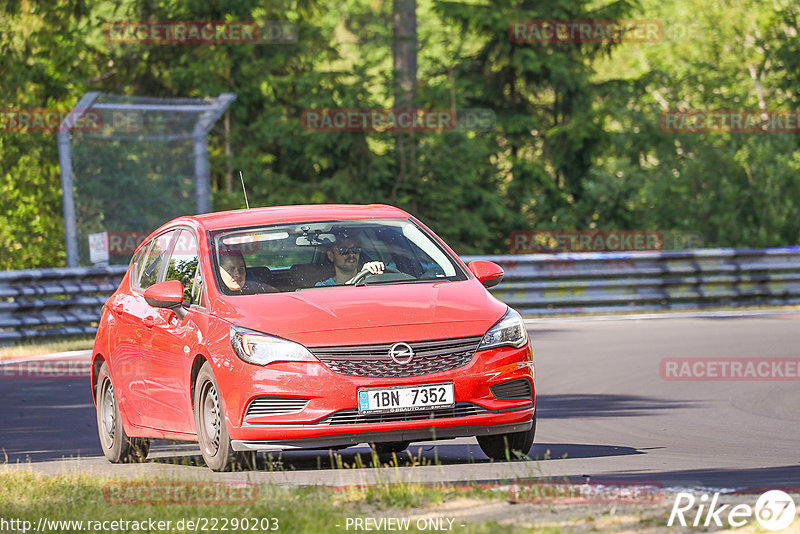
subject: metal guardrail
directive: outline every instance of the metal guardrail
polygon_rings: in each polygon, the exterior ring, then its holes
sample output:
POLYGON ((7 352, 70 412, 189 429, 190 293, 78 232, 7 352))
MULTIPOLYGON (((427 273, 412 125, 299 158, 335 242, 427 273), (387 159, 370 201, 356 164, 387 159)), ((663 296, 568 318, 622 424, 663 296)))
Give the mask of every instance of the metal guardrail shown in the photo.
POLYGON ((475 256, 461 257, 468 262, 477 259, 493 261, 501 265, 506 272, 504 281, 493 290, 494 295, 522 313, 536 315, 690 309, 763 305, 788 305, 800 303, 800 247, 764 249, 711 249, 607 253, 568 253, 509 256, 475 256))
POLYGON ((118 286, 128 267, 117 266, 86 268, 65 268, 0 272, 0 343, 28 338, 46 337, 95 333, 103 304, 118 286))
MULTIPOLYGON (((503 282, 491 290, 494 295, 524 314, 537 315, 658 310, 693 309, 715 306, 735 307, 739 306, 800 304, 800 246, 768 249, 710 249, 656 252, 605 253, 572 253, 462 257, 467 262, 478 259, 493 261, 501 265, 506 273, 503 282)), ((103 303, 116 288, 127 266, 72 268, 0 272, 0 343, 28 338, 94 333, 103 303)))

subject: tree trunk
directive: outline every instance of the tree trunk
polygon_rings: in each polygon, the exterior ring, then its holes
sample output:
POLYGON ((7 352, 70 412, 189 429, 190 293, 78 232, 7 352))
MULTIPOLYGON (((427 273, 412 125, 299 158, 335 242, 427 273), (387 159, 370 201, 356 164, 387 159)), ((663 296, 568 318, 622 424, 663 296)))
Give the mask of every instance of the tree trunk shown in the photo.
MULTIPOLYGON (((413 108, 415 100, 415 90, 417 78, 417 36, 416 13, 416 0, 394 0, 392 17, 393 25, 393 58, 395 79, 394 84, 394 108, 413 108)), ((398 192, 410 178, 416 177, 416 144, 414 132, 409 133, 397 132, 395 148, 399 163, 399 172, 391 194, 391 201, 396 203, 398 199, 398 192)))

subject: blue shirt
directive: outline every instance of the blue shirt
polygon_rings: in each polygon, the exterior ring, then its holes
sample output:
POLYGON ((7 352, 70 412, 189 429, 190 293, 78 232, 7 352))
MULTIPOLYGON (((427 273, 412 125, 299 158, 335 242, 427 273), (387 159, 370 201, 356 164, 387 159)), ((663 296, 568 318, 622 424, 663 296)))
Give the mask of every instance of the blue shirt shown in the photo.
MULTIPOLYGON (((316 283, 315 286, 333 286, 340 285, 335 282, 335 281, 333 277, 331 277, 327 279, 316 283)), ((389 267, 396 269, 397 268, 394 262, 389 262, 391 263, 385 265, 389 267)))

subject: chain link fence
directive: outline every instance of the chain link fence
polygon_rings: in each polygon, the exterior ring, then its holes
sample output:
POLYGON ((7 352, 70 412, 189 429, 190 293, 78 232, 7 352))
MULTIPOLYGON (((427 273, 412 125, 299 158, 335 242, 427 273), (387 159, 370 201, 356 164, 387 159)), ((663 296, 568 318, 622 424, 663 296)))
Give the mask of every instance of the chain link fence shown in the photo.
POLYGON ((213 125, 237 96, 225 93, 215 98, 162 98, 116 95, 93 92, 85 95, 62 123, 58 136, 64 203, 67 261, 69 267, 97 264, 127 264, 135 247, 155 228, 177 216, 211 211, 210 176, 207 135, 213 125))

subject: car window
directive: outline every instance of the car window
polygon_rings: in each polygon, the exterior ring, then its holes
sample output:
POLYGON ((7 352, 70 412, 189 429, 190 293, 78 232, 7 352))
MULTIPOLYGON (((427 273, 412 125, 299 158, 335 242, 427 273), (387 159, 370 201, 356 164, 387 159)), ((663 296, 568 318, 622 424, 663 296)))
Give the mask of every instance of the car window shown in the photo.
POLYGON ((131 259, 130 279, 132 284, 136 287, 138 287, 141 277, 141 273, 144 266, 144 259, 152 242, 148 242, 142 246, 136 254, 131 259))
POLYGON ((154 239, 145 256, 138 274, 138 277, 134 284, 135 289, 144 290, 159 281, 159 277, 163 274, 166 256, 169 252, 172 241, 178 234, 178 230, 172 230, 161 234, 154 239))
POLYGON ((263 243, 248 243, 241 247, 243 255, 248 266, 262 266, 272 270, 290 267, 295 264, 311 263, 314 259, 314 255, 315 251, 313 247, 297 247, 294 241, 287 238, 276 239, 263 243))
POLYGON ((183 284, 184 292, 184 302, 188 304, 201 304, 202 290, 202 280, 201 271, 198 267, 199 259, 197 240, 192 232, 187 229, 183 229, 178 236, 167 266, 165 280, 178 280, 183 284))
POLYGON ((457 261, 420 227, 410 220, 402 219, 381 220, 311 221, 305 223, 221 230, 210 233, 212 262, 218 287, 224 294, 233 295, 303 290, 336 285, 347 285, 346 281, 368 284, 407 284, 431 281, 454 281, 466 279, 465 273, 458 267, 457 261), (382 262, 385 270, 379 274, 356 276, 370 262, 382 262))

